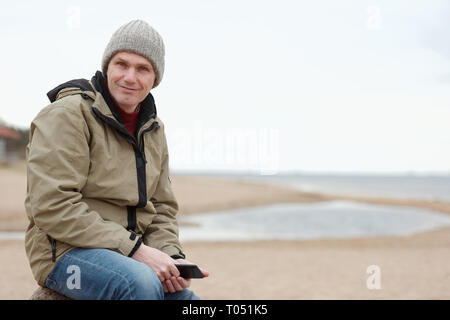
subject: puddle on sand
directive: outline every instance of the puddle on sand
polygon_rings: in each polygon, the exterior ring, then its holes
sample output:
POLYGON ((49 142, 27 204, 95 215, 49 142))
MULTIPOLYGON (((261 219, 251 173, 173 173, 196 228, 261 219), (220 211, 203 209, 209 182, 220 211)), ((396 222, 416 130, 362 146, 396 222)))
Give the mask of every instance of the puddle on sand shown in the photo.
POLYGON ((331 201, 306 204, 282 204, 192 215, 186 216, 180 219, 180 241, 234 241, 257 240, 296 240, 334 238, 351 238, 413 234, 443 227, 450 226, 450 216, 429 210, 417 208, 366 204, 347 201, 331 201), (184 222, 199 226, 183 225, 184 222))

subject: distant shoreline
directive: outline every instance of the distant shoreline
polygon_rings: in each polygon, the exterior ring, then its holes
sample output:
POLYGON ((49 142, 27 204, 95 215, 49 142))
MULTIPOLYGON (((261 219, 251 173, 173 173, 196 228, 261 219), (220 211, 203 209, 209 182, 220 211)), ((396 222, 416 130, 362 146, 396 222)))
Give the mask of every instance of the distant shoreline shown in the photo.
POLYGON ((339 177, 405 177, 418 178, 437 177, 450 178, 450 171, 427 171, 423 172, 419 171, 408 171, 376 172, 356 172, 322 171, 280 171, 275 174, 264 175, 257 170, 186 170, 172 169, 170 174, 184 176, 198 176, 221 177, 289 177, 293 176, 304 177, 318 177, 322 176, 339 177))

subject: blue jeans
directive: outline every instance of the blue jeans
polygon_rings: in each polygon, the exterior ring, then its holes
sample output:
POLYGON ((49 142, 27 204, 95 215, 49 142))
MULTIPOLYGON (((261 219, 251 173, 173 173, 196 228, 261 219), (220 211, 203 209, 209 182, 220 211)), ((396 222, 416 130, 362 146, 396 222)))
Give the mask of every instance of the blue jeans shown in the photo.
POLYGON ((198 300, 201 299, 191 291, 187 289, 173 293, 164 293, 161 283, 156 274, 151 268, 140 262, 108 249, 96 249, 76 248, 66 253, 60 258, 47 278, 45 283, 47 287, 61 294, 73 299, 92 300, 186 300, 198 300))

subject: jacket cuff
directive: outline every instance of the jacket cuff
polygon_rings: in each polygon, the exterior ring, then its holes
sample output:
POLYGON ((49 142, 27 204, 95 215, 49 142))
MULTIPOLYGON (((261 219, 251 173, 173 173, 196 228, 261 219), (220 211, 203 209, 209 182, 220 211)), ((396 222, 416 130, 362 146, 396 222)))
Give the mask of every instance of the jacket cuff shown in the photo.
POLYGON ((171 256, 172 259, 185 259, 186 257, 184 253, 180 251, 178 254, 172 255, 171 256))
POLYGON ((132 250, 128 255, 128 257, 132 257, 137 250, 138 250, 142 243, 142 239, 143 238, 139 237, 135 245, 132 250))
POLYGON ((126 256, 130 256, 136 252, 139 247, 142 243, 142 241, 141 237, 137 237, 136 233, 126 231, 126 235, 122 240, 119 246, 118 250, 122 255, 126 256))

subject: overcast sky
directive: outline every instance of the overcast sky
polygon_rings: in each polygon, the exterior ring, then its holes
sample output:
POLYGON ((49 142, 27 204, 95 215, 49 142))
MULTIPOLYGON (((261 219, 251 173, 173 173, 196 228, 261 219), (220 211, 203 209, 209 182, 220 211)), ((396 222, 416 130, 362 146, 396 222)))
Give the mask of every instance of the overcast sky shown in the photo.
POLYGON ((61 83, 74 78, 90 78, 99 69, 103 51, 111 35, 120 25, 137 18, 148 21, 163 37, 166 47, 166 67, 163 81, 153 92, 160 117, 166 126, 172 168, 176 170, 200 169, 253 170, 265 175, 288 170, 348 172, 450 172, 450 9, 448 1, 397 0, 375 1, 335 1, 331 0, 309 1, 213 1, 75 1, 20 1, 0 4, 1 68, 0 86, 2 95, 0 118, 14 125, 27 128, 40 109, 49 104, 45 93, 61 83))

